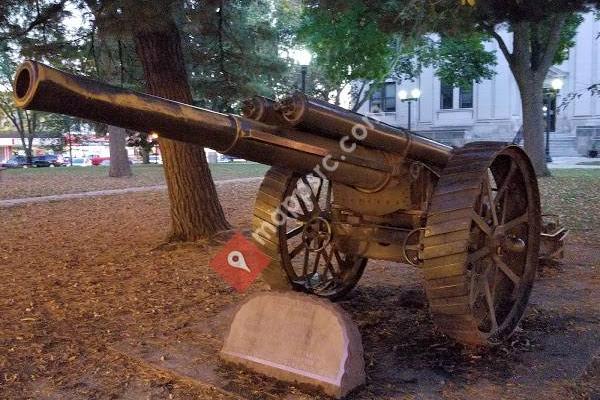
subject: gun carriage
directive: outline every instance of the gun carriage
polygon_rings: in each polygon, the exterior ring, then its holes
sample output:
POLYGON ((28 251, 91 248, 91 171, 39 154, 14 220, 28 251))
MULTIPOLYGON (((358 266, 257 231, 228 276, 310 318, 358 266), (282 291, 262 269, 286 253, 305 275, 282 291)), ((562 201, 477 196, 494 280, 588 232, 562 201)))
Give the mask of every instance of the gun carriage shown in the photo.
POLYGON ((536 178, 528 157, 519 147, 493 142, 472 143, 455 149, 431 140, 298 93, 277 102, 261 97, 250 98, 243 106, 244 117, 224 114, 112 86, 63 72, 33 61, 27 61, 17 71, 14 88, 15 103, 21 108, 65 114, 139 131, 158 133, 161 137, 201 145, 229 155, 271 165, 263 180, 256 200, 252 227, 254 240, 272 261, 262 276, 274 289, 292 288, 335 300, 345 295, 358 283, 369 258, 412 264, 422 270, 431 311, 435 322, 444 333, 464 343, 484 345, 504 340, 514 331, 527 305, 536 272, 540 243, 540 204, 536 178))

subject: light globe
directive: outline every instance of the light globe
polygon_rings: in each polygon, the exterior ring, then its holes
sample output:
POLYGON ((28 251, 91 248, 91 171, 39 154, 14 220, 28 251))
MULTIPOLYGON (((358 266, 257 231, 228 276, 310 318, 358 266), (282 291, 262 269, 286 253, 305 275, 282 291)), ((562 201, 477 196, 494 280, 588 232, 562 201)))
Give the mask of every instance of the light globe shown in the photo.
POLYGON ((307 66, 311 63, 312 59, 312 53, 306 49, 300 49, 293 52, 293 56, 292 57, 299 65, 303 66, 307 66))
POLYGON ((556 78, 551 81, 551 85, 553 89, 557 91, 562 89, 564 84, 564 82, 563 80, 559 78, 556 78))

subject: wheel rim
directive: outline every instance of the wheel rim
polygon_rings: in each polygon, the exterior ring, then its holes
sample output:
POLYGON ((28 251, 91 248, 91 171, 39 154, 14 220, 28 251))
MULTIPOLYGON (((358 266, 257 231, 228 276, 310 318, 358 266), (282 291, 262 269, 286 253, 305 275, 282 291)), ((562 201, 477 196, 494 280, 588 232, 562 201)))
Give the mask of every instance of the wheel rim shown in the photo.
POLYGON ((422 262, 427 296, 435 323, 445 333, 463 343, 481 345, 490 345, 506 339, 512 334, 525 311, 535 276, 540 238, 540 211, 537 181, 528 157, 520 148, 492 142, 472 143, 460 149, 455 149, 436 186, 428 210, 427 225, 422 237, 422 262))
POLYGON ((467 278, 469 282, 469 303, 478 328, 483 336, 493 341, 501 339, 512 332, 519 321, 528 300, 535 275, 536 266, 535 262, 539 232, 538 210, 534 209, 537 202, 534 193, 528 184, 532 177, 520 154, 509 149, 496 157, 482 180, 480 194, 473 207, 471 231, 467 269, 467 278))
POLYGON ((358 281, 366 264, 366 259, 342 253, 336 247, 333 237, 331 222, 331 206, 333 199, 332 186, 328 180, 312 175, 294 176, 290 181, 284 197, 286 216, 285 223, 279 227, 282 265, 295 289, 332 299, 340 298, 348 292, 358 281))

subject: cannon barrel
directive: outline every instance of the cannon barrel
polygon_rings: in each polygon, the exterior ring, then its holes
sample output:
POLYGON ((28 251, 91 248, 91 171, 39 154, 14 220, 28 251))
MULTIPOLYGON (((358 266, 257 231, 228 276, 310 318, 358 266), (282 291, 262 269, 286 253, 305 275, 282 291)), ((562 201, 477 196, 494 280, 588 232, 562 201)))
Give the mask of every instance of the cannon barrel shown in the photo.
MULTIPOLYGON (((309 132, 292 127, 279 127, 239 116, 224 114, 161 98, 113 86, 84 77, 67 73, 34 61, 26 61, 17 70, 13 88, 15 104, 22 108, 63 114, 143 132, 155 132, 164 138, 197 144, 230 155, 303 173, 319 168, 320 173, 337 182, 369 191, 381 189, 396 172, 399 159, 410 158, 442 167, 447 158, 439 157, 439 153, 449 153, 447 147, 431 141, 430 154, 425 151, 416 152, 414 159, 411 149, 424 147, 413 147, 410 134, 393 138, 391 134, 386 135, 387 141, 378 149, 360 145, 356 146, 350 154, 344 151, 337 136, 328 131, 321 135, 317 128, 309 132)), ((265 107, 272 107, 272 103, 267 103, 265 107)))
POLYGON ((279 110, 283 118, 288 124, 304 131, 317 133, 339 139, 357 130, 365 130, 356 134, 365 136, 361 143, 366 146, 405 155, 406 157, 443 168, 448 161, 450 155, 451 147, 421 136, 416 135, 405 129, 395 127, 324 101, 308 97, 299 91, 275 104, 274 108, 279 110))

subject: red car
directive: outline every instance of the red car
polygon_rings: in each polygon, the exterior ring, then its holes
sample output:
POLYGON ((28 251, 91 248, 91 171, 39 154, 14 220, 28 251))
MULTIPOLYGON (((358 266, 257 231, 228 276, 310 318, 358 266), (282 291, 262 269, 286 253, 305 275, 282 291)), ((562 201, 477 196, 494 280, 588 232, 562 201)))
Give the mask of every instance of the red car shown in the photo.
POLYGON ((93 157, 92 156, 91 161, 92 166, 97 166, 102 165, 104 161, 110 160, 110 157, 93 157))

